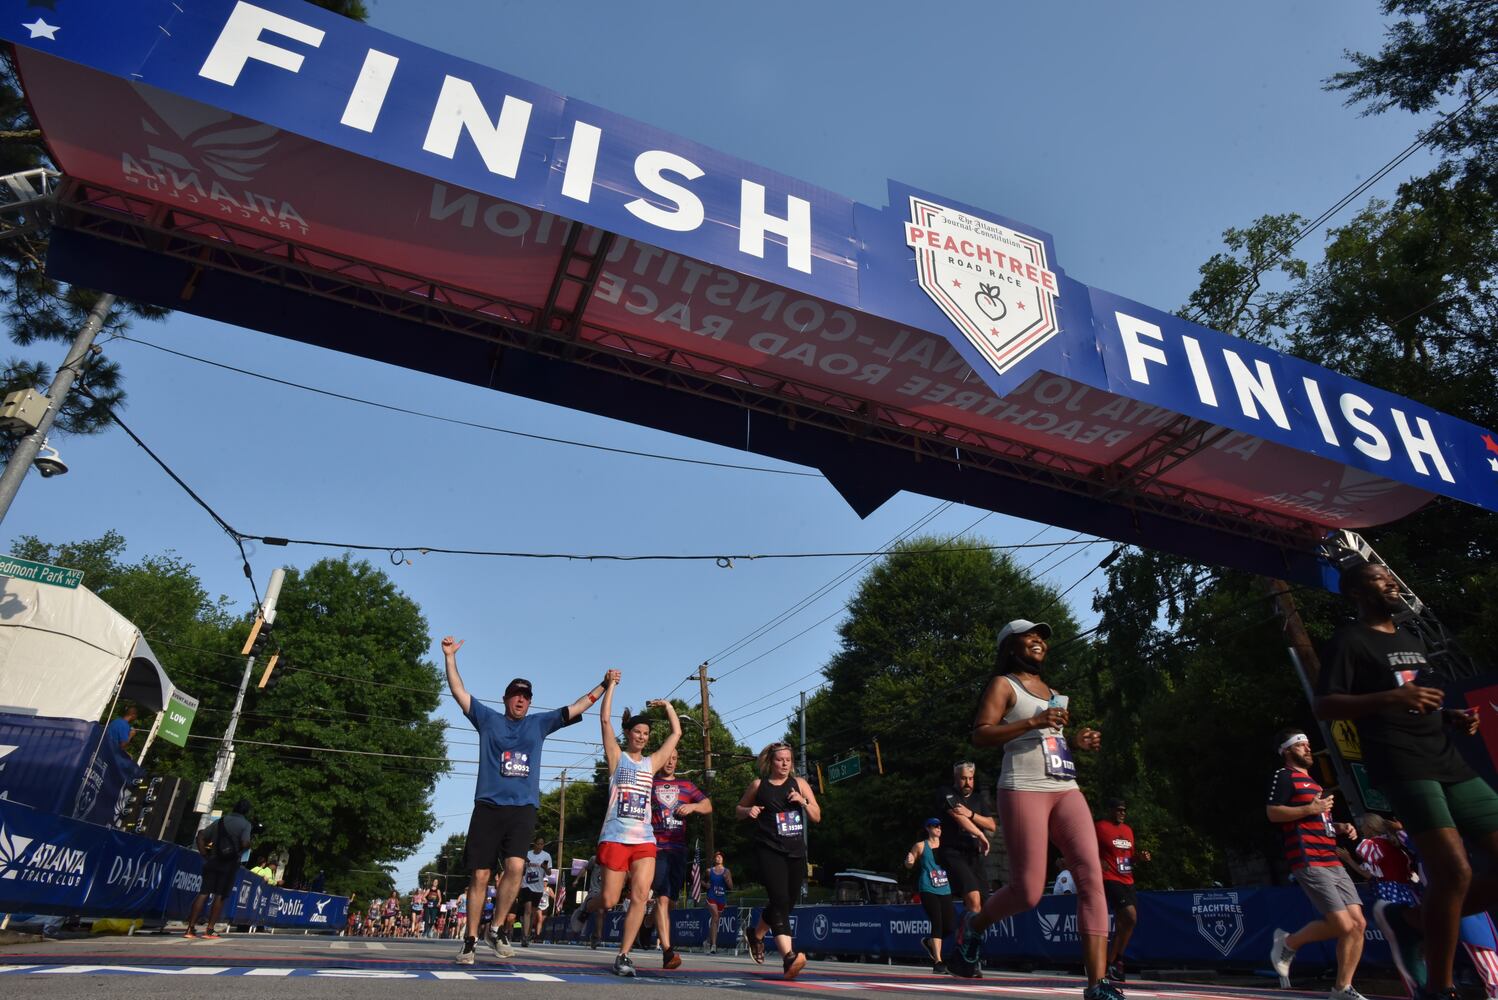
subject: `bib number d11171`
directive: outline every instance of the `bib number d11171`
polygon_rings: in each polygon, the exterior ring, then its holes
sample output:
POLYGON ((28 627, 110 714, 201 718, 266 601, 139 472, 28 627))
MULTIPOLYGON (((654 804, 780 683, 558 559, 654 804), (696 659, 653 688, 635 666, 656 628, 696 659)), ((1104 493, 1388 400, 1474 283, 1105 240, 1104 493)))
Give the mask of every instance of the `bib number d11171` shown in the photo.
POLYGON ((1076 776, 1076 767, 1064 735, 1057 734, 1043 737, 1042 744, 1045 761, 1045 772, 1048 777, 1058 780, 1074 780, 1076 776))

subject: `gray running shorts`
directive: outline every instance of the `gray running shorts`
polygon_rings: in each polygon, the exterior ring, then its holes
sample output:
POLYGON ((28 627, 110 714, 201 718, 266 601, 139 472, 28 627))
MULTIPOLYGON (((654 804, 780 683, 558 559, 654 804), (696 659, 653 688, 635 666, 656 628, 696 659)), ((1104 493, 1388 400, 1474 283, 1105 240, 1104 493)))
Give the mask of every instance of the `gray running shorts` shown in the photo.
POLYGON ((1346 910, 1353 906, 1360 906, 1361 902, 1353 882, 1342 865, 1332 866, 1308 866, 1295 871, 1294 877, 1318 912, 1325 916, 1338 911, 1346 910))

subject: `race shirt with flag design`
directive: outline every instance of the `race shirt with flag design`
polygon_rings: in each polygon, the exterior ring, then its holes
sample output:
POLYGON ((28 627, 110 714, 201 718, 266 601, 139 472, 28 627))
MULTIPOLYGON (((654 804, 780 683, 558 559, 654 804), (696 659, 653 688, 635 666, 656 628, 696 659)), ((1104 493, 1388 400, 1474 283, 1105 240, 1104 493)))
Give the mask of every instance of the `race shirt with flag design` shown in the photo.
POLYGON ((684 818, 675 815, 676 808, 680 805, 700 802, 708 797, 693 782, 683 779, 674 778, 670 779, 656 778, 653 787, 653 799, 652 822, 656 843, 660 849, 686 850, 686 823, 684 818))

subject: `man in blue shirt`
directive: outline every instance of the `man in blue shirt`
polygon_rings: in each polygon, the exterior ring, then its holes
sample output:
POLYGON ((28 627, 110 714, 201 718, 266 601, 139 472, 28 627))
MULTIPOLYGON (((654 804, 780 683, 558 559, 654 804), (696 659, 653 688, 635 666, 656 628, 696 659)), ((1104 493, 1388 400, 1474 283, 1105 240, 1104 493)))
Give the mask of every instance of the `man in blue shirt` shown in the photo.
POLYGON ((110 722, 107 728, 107 743, 113 748, 117 748, 121 755, 129 757, 128 745, 133 736, 133 724, 137 718, 138 710, 133 704, 125 708, 120 717, 110 722))
MULTIPOLYGON (((456 961, 462 965, 474 964, 478 926, 489 881, 497 860, 503 864, 493 911, 499 916, 511 911, 523 878, 526 851, 533 838, 539 804, 542 742, 552 733, 577 721, 605 690, 602 682, 569 706, 531 715, 531 682, 517 677, 505 688, 503 713, 493 710, 467 692, 457 669, 456 654, 464 642, 449 636, 442 640, 447 682, 459 706, 480 736, 479 765, 474 807, 467 836, 464 865, 470 876, 464 945, 456 961)), ((507 929, 501 934, 490 933, 489 943, 498 957, 509 958, 514 956, 507 929)))

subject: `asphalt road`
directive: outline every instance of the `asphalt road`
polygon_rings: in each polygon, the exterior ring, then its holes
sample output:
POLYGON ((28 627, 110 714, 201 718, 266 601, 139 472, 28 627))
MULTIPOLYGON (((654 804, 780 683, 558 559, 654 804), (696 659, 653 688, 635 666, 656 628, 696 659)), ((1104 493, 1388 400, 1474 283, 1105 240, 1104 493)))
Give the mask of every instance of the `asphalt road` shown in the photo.
MULTIPOLYGON (((815 962, 794 983, 781 982, 775 957, 758 967, 746 956, 685 954, 681 969, 661 971, 659 951, 635 952, 639 978, 627 981, 610 975, 613 950, 541 944, 517 951, 515 959, 499 960, 483 947, 474 967, 455 966, 456 943, 409 940, 346 939, 284 934, 230 935, 214 942, 151 934, 20 943, 0 948, 0 997, 152 1000, 156 998, 195 1000, 205 994, 232 1000, 275 996, 280 1000, 420 1000, 420 996, 493 997, 496 983, 502 985, 507 999, 576 1000, 580 993, 599 1000, 666 996, 678 1000, 731 1000, 724 991, 785 996, 840 994, 865 997, 895 993, 959 996, 975 993, 1023 998, 1080 997, 1083 982, 1075 977, 989 973, 979 982, 932 975, 924 967, 815 962)), ((1126 985, 1129 1000, 1255 1000, 1271 996, 1286 1000, 1324 997, 1324 990, 1301 992, 1140 981, 1126 985)))

